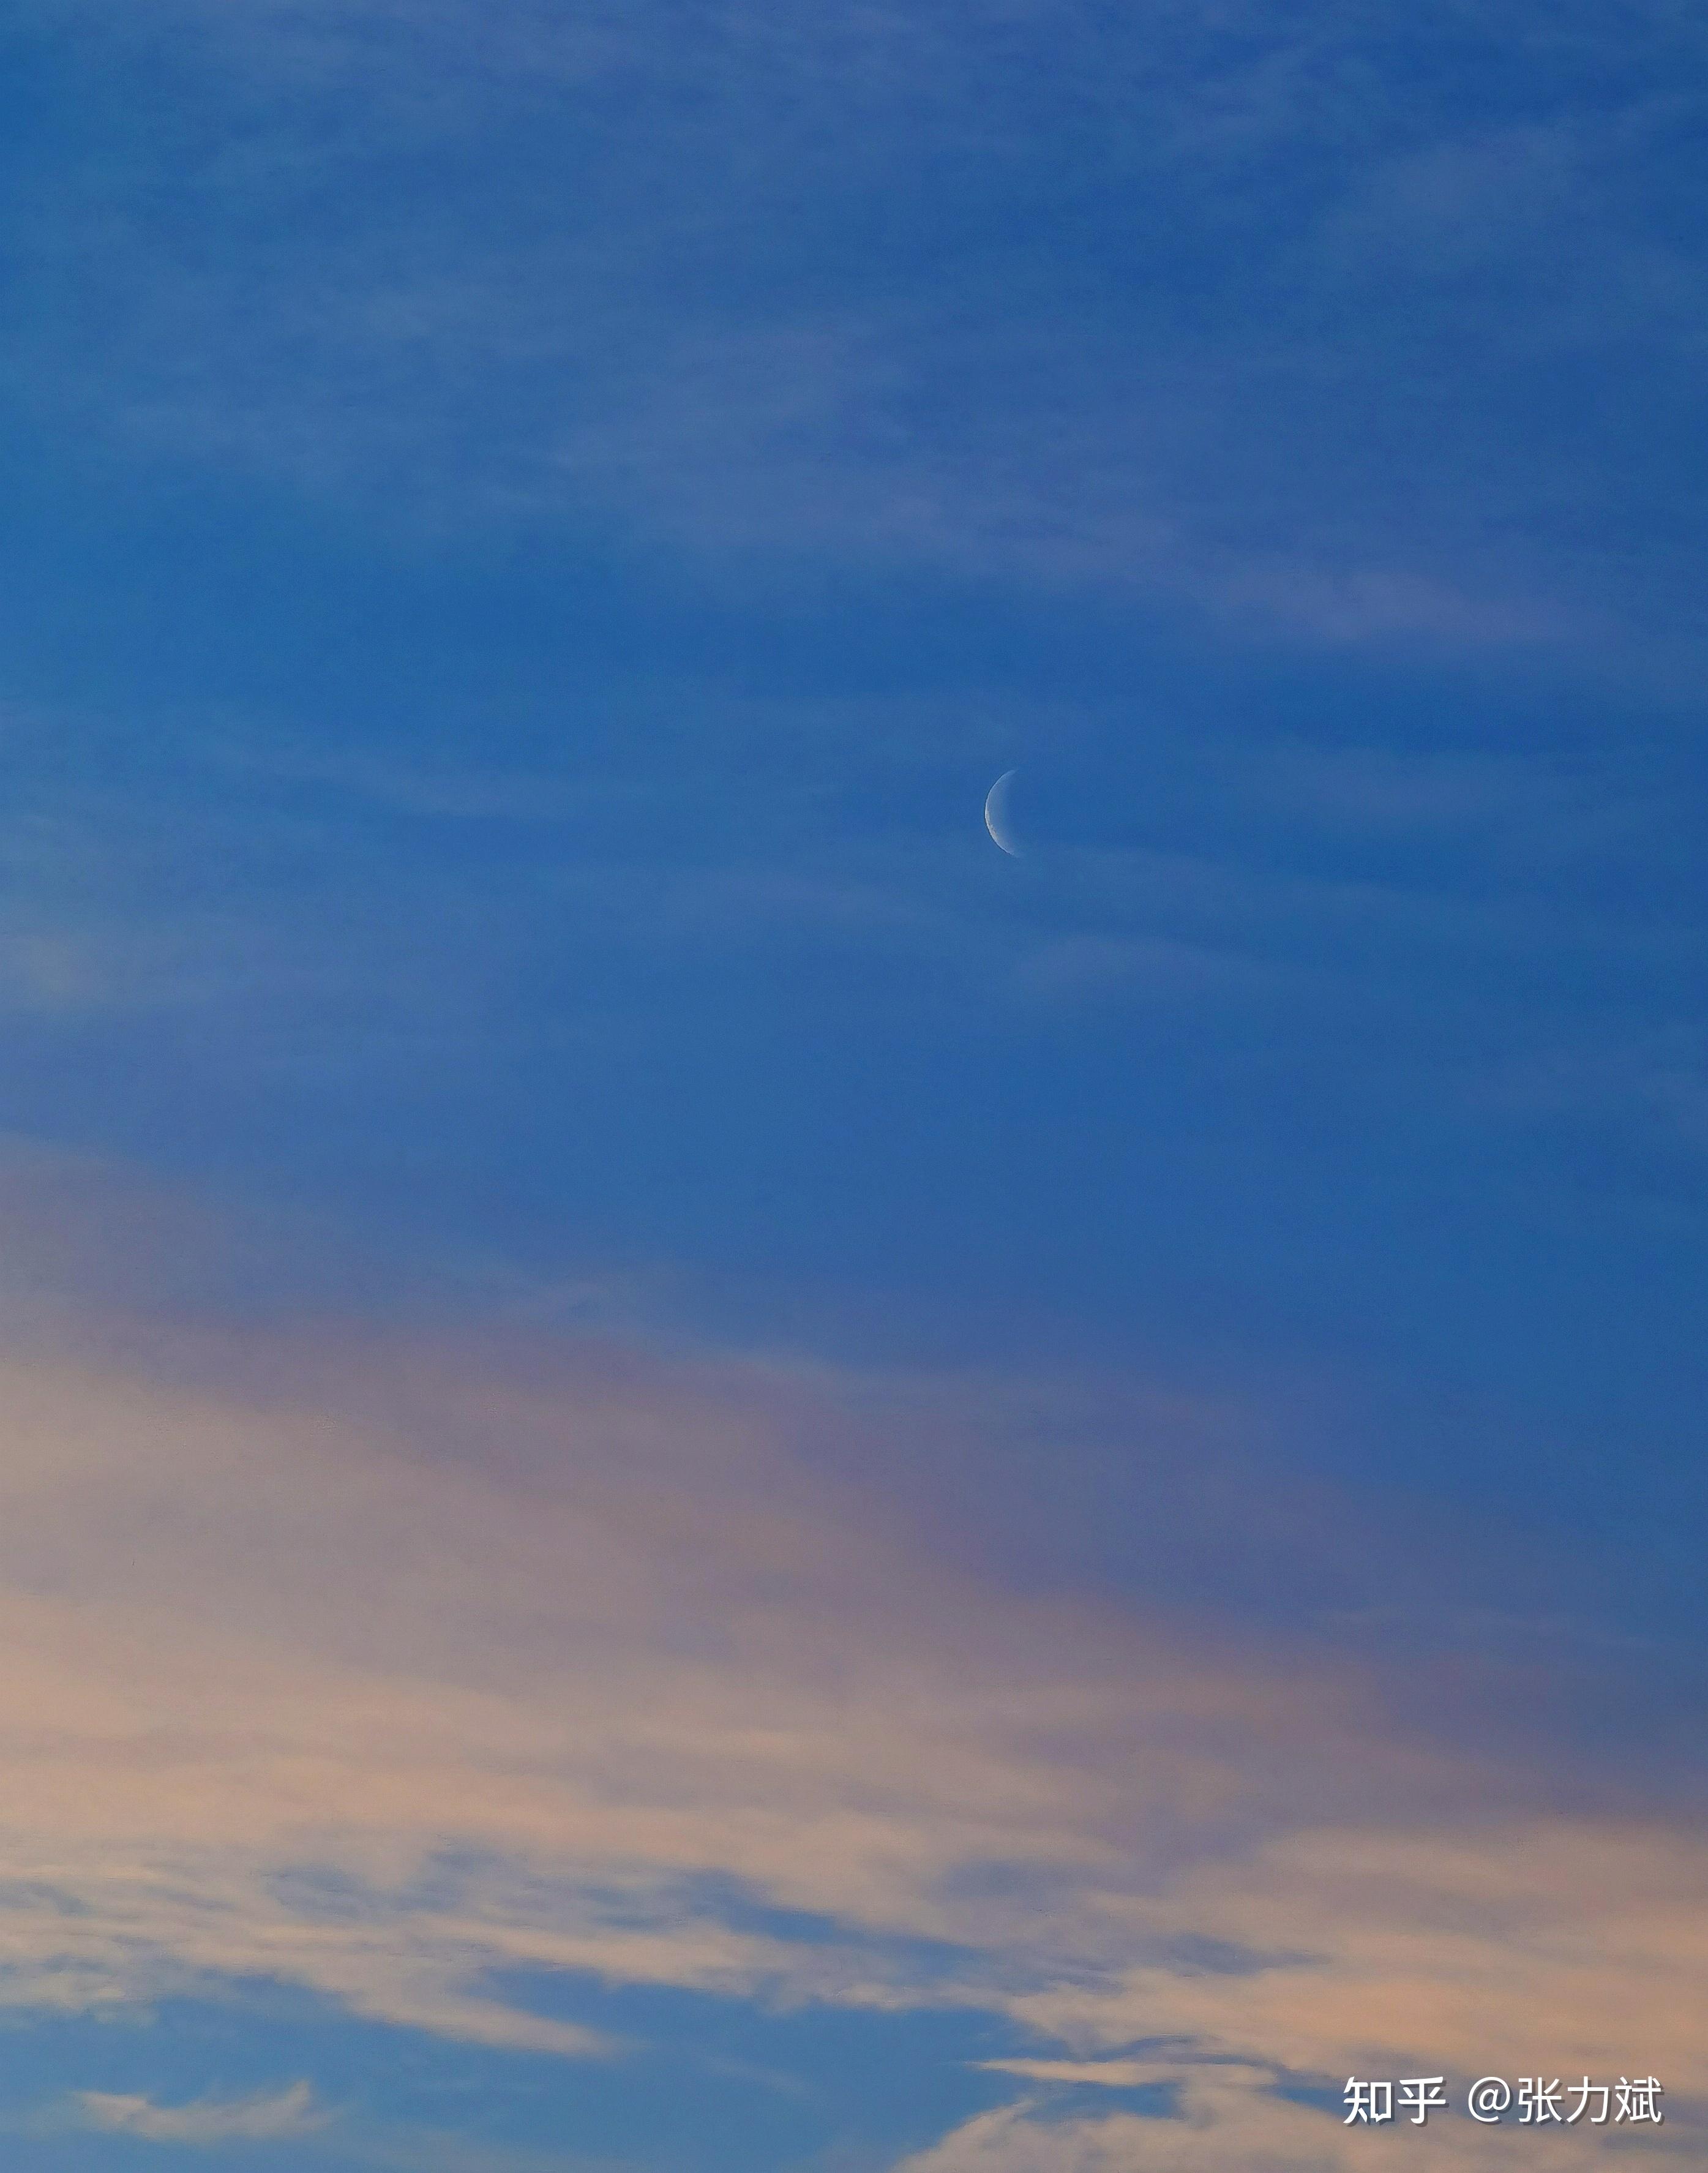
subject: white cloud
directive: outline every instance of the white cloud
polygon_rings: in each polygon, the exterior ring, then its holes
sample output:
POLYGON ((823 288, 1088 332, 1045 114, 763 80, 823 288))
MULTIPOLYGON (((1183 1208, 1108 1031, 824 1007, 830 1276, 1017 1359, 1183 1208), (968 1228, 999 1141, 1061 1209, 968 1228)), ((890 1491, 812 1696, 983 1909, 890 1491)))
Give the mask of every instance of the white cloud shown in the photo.
POLYGON ((1177 2071, 1153 2062, 1118 2058, 1095 2060, 1026 2059, 988 2060, 978 2064, 990 2071, 1009 2073, 1032 2081, 1118 2089, 1134 2089, 1174 2079, 1177 2071))
POLYGON ((277 2092, 228 2100, 207 2099, 180 2106, 158 2106, 145 2096, 92 2092, 78 2092, 76 2101, 89 2127, 155 2142, 205 2146, 241 2141, 270 2142, 308 2134, 324 2126, 329 2116, 316 2106, 311 2086, 304 2080, 277 2092))

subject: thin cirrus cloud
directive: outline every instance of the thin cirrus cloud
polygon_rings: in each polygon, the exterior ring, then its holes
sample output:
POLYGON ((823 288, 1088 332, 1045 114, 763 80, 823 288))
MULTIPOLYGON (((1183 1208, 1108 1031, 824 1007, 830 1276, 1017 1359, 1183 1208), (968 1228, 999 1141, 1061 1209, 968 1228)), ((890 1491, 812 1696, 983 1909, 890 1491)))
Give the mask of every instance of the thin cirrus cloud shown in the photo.
POLYGON ((206 2100, 176 2106, 156 2104, 145 2096, 90 2091, 78 2093, 75 2102, 85 2123, 96 2129, 154 2143, 210 2147, 236 2142, 272 2142, 312 2134, 326 2125, 328 2116, 316 2105, 310 2084, 300 2082, 278 2091, 228 2100, 206 2100))
POLYGON ((1522 7, 1398 24, 1356 4, 1314 12, 1307 30, 1273 5, 1118 18, 1073 4, 811 14, 767 4, 595 12, 378 6, 222 8, 157 0, 132 31, 88 35, 80 49, 109 92, 143 71, 124 156, 73 158, 33 192, 27 264, 89 297, 73 352, 40 329, 17 366, 33 402, 135 452, 263 469, 310 493, 407 503, 412 520, 579 522, 680 545, 703 563, 797 554, 1170 601, 1328 644, 1422 640, 1457 650, 1580 641, 1682 591, 1644 539, 1646 498, 1701 326, 1700 263, 1647 216, 1664 95, 1696 44, 1673 10, 1586 11, 1556 40, 1522 7), (1542 520, 1561 459, 1595 481, 1604 542, 1588 547, 1571 502, 1542 520), (1438 84, 1462 75, 1471 35, 1493 110, 1472 125, 1438 84), (1032 239, 1067 216, 1085 244, 1070 267, 1032 239), (427 158, 447 175, 428 218, 412 183, 427 158), (191 135, 158 126, 160 67, 191 135))
MULTIPOLYGON (((1541 2050, 1563 2069, 1662 2073, 1678 2147, 1699 2140, 1708 2078, 1695 2023, 1708 1960, 1708 1850, 1687 1814, 1575 1776, 1568 1749, 1504 1750, 1456 1716, 1407 1723, 1405 1671, 1150 1606, 1011 1587, 968 1555, 925 1544, 904 1495, 837 1477, 824 1443, 946 1419, 892 1392, 880 1422, 829 1372, 594 1341, 558 1348, 440 1327, 431 1343, 359 1329, 151 1328, 144 1339, 86 1310, 10 1339, 0 1430, 0 1727, 10 1880, 0 1896, 0 1998, 17 2013, 114 2010, 236 1982, 283 1983, 374 2025, 572 2061, 622 2060, 622 2039, 538 2007, 517 1985, 558 1978, 892 2014, 956 2007, 998 2017, 1034 2051, 1010 2063, 1017 2102, 941 2138, 917 2173, 1091 2173, 1134 2149, 1180 2168, 1340 2164, 1332 2119, 1288 2095, 1359 2073, 1521 2071, 1541 2050), (1053 2089, 1171 2085, 1181 2121, 1059 2108, 1053 2089)), ((106 2095, 90 2115, 137 2135, 240 2114, 106 2095)), ((1614 2147, 1575 2138, 1569 2163, 1614 2147)))

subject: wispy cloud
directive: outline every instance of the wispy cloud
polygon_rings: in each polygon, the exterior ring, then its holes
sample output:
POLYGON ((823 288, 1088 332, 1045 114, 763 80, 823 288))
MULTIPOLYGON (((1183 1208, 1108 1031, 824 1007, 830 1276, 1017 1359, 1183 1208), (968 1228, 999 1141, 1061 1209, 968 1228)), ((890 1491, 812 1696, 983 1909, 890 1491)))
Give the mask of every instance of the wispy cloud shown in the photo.
MULTIPOLYGON (((1192 2118, 1144 2133, 1183 2167, 1306 2164, 1324 2117, 1231 2072, 1319 2080, 1360 2069, 1474 2072, 1546 2048, 1561 2067, 1662 2073, 1679 2134, 1708 2088, 1695 2019, 1708 1962, 1708 1855, 1691 1819, 1573 1771, 1569 1745, 1503 1750, 1470 1723, 1475 1671, 1462 1674, 1450 1731, 1406 1722, 1406 1670, 1172 1614, 1013 1589, 910 1529, 894 1498, 833 1476, 839 1432, 855 1469, 860 1419, 829 1374, 602 1345, 401 1345, 304 1331, 277 1338, 151 1332, 147 1367, 91 1325, 54 1356, 40 1329, 5 1359, 0 1452, 0 1625, 10 1657, 0 1698, 10 1885, 0 1895, 0 1999, 19 2009, 99 2009, 238 1978, 286 1982, 388 2025, 569 2057, 621 2057, 622 2046, 516 1994, 519 1972, 887 2009, 954 2004, 1003 2015, 1038 2047, 1016 2084, 1131 2084, 1161 2039, 1192 2118)), ((1019 2109, 945 2141, 929 2168, 1113 2165, 1134 2143, 1127 2112, 1067 2127, 1019 2109)), ((305 2117, 301 2094, 234 2110, 98 2098, 110 2126, 192 2140, 198 2123, 305 2117)), ((892 1390, 882 1425, 908 1423, 892 1390)))
POLYGON ((145 2096, 86 2091, 78 2094, 76 2101, 88 2126, 153 2142, 208 2147, 235 2142, 271 2142, 310 2134, 325 2126, 330 2116, 317 2106, 311 2086, 304 2080, 279 2091, 232 2100, 205 2099, 176 2107, 158 2105, 145 2096))
POLYGON ((897 2173, 1128 2173, 1137 2165, 1175 2173, 1347 2173, 1391 2161, 1408 2140, 1427 2152, 1430 2164, 1468 2173, 1494 2173, 1499 2168, 1585 2167, 1629 2162, 1695 2163, 1700 2135, 1651 2131, 1638 2138, 1480 2127, 1463 2112, 1432 2115, 1427 2135, 1398 2136, 1393 2131, 1350 2129, 1290 2093, 1288 2079, 1270 2071, 1231 2062, 1191 2068, 1160 2060, 1142 2063, 1147 2080, 1172 2084, 1177 2096, 1174 2114, 1161 2120, 1129 2113, 1066 2112, 1036 2100, 978 2116, 930 2149, 908 2159, 897 2173))
POLYGON ((1399 26, 1360 4, 1315 11, 1308 29, 1273 4, 1121 18, 1071 4, 801 13, 764 3, 581 11, 367 3, 332 8, 153 5, 122 35, 82 10, 79 55, 91 68, 175 65, 180 106, 240 116, 188 164, 137 131, 127 160, 61 170, 37 193, 27 261, 87 299, 75 324, 43 310, 16 372, 37 410, 94 422, 108 441, 283 475, 314 491, 407 500, 411 520, 595 521, 681 545, 705 565, 816 557, 1185 602, 1216 619, 1332 643, 1420 642, 1455 650, 1569 642, 1681 592, 1642 535, 1642 468, 1656 454, 1641 399, 1597 403, 1594 439, 1528 397, 1538 369, 1561 380, 1593 355, 1667 407, 1678 363, 1701 338, 1700 263, 1645 221, 1649 156, 1695 40, 1674 10, 1579 8, 1567 37, 1517 6, 1399 26), (1566 448, 1609 536, 1586 579, 1583 521, 1550 479, 1566 448), (1472 67, 1488 82, 1496 112, 1475 131, 1446 89, 1472 67), (406 179, 428 152, 457 177, 429 218, 406 179), (174 155, 170 213, 136 175, 174 155), (1039 229, 1087 237, 1066 278, 1039 229))

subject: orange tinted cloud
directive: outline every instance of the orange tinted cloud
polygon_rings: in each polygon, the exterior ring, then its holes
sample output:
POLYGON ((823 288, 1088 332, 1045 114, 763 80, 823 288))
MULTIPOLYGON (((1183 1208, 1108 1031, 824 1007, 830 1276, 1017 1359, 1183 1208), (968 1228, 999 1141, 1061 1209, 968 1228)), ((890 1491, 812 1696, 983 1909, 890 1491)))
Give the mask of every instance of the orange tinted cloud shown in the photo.
MULTIPOLYGON (((811 1470, 799 1446, 856 1424, 828 1378, 588 1344, 573 1351, 313 1333, 68 1340, 55 1353, 39 1331, 0 1361, 0 1753, 5 1761, 0 1996, 18 2006, 99 2007, 239 1974, 298 1983, 368 2015, 478 2041, 598 2057, 603 2040, 498 1995, 492 1973, 523 1965, 590 1971, 608 1980, 888 2005, 955 2000, 1001 2009, 1039 2033, 1040 2057, 1016 2086, 1048 2089, 1112 2055, 1129 2082, 1166 2039, 1186 2114, 1162 2125, 1118 2111, 1063 2122, 1019 2106, 946 2138, 918 2173, 1099 2173, 1105 2164, 1247 2168, 1361 2163, 1331 2119, 1274 2094, 1275 2077, 1496 2070, 1662 2073, 1677 2138, 1708 2084, 1695 2019, 1708 1987, 1708 1846, 1676 1820, 1565 1815, 1521 1775, 1408 1733, 1374 1675, 1344 1661, 1205 1644, 1178 1624, 1066 1599, 1022 1599, 926 1547, 897 1505, 811 1470), (725 1921, 706 1893, 732 1880, 759 1901, 827 1921, 806 1941, 725 1921)), ((1614 2146, 1576 2136, 1558 2160, 1614 2146)))

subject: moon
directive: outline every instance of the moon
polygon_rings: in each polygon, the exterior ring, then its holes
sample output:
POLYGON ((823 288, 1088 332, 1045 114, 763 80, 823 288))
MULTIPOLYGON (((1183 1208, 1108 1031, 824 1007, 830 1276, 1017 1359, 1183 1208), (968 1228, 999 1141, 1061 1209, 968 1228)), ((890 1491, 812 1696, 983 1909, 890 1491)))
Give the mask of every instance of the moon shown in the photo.
POLYGON ((1011 781, 1017 773, 1014 768, 1001 774, 990 789, 985 801, 983 812, 985 825, 994 843, 1004 852, 1013 857, 1021 857, 1021 852, 1006 824, 1006 806, 1011 781))

